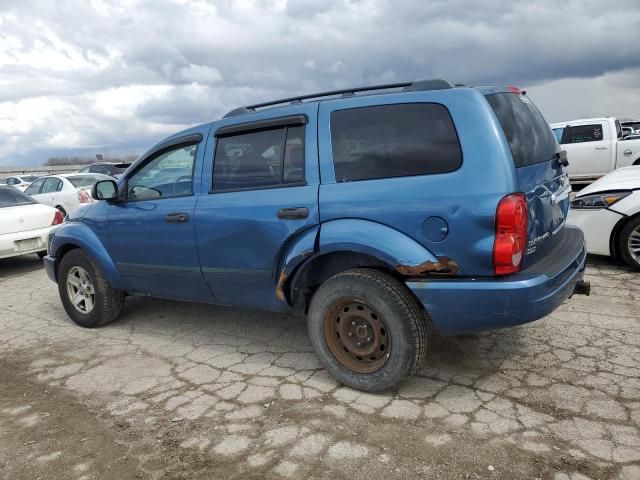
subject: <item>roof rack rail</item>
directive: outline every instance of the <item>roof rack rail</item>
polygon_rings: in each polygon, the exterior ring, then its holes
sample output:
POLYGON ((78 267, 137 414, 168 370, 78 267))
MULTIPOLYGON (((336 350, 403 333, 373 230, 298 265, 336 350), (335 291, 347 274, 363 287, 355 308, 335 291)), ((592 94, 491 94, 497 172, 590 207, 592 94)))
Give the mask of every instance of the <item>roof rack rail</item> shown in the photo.
POLYGON ((454 85, 442 79, 434 79, 430 80, 422 80, 411 82, 394 83, 370 86, 342 89, 281 99, 237 108, 224 115, 224 118, 255 112, 256 109, 289 103, 292 104, 298 104, 305 100, 342 95, 343 98, 355 96, 357 92, 364 92, 382 90, 397 89, 401 88, 405 91, 418 91, 437 90, 454 88, 454 85))

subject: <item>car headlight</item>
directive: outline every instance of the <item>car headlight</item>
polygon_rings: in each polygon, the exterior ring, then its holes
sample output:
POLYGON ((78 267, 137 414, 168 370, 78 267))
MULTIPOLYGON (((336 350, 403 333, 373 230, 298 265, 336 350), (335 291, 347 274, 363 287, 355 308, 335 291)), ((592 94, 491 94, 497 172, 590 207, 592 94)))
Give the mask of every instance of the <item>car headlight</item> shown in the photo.
POLYGON ((586 195, 582 197, 575 198, 571 203, 571 208, 576 209, 600 209, 609 207, 631 194, 631 191, 620 191, 616 192, 604 192, 586 195))

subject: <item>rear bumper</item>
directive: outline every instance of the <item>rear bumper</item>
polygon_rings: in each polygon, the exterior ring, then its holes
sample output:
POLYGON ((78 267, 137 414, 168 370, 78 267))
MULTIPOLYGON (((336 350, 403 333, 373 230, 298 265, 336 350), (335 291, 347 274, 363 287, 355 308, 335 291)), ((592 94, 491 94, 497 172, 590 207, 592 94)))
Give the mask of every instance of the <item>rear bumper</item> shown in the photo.
MULTIPOLYGON (((531 322, 541 318, 552 312, 573 294, 576 283, 582 279, 586 261, 586 250, 581 232, 571 236, 582 244, 577 254, 562 259, 563 265, 560 269, 556 265, 550 266, 549 272, 525 271, 503 278, 415 281, 406 282, 408 286, 422 303, 433 322, 435 327, 441 335, 452 335, 508 327, 531 322)), ((568 245, 562 245, 563 251, 571 251, 568 245)))
POLYGON ((39 252, 47 250, 47 239, 50 232, 57 227, 51 226, 39 229, 0 235, 0 258, 5 258, 39 252))

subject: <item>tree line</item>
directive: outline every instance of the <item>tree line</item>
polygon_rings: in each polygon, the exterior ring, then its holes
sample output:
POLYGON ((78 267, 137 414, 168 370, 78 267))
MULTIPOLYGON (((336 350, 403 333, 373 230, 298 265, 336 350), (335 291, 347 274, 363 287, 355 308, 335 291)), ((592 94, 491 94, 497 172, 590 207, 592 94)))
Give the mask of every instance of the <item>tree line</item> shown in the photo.
POLYGON ((119 163, 132 163, 137 157, 137 155, 128 154, 130 155, 116 156, 104 156, 100 155, 90 156, 59 156, 49 157, 43 165, 47 166, 82 165, 88 165, 96 162, 119 163))

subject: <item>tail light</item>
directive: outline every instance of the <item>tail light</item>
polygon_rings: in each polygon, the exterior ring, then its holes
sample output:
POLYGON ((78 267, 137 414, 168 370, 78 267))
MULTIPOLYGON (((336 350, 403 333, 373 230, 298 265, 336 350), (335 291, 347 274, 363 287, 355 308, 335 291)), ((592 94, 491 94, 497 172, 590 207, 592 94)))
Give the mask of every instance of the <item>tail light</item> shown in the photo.
POLYGON ((64 217, 61 211, 57 210, 56 210, 52 224, 51 223, 52 226, 62 224, 64 221, 64 217))
POLYGON ((496 231, 493 254, 494 267, 496 275, 508 275, 519 271, 525 254, 527 239, 527 207, 525 194, 520 193, 505 196, 499 203, 496 212, 496 231))
POLYGON ((92 199, 88 193, 84 190, 79 190, 78 193, 78 198, 79 202, 83 204, 92 202, 92 199))

